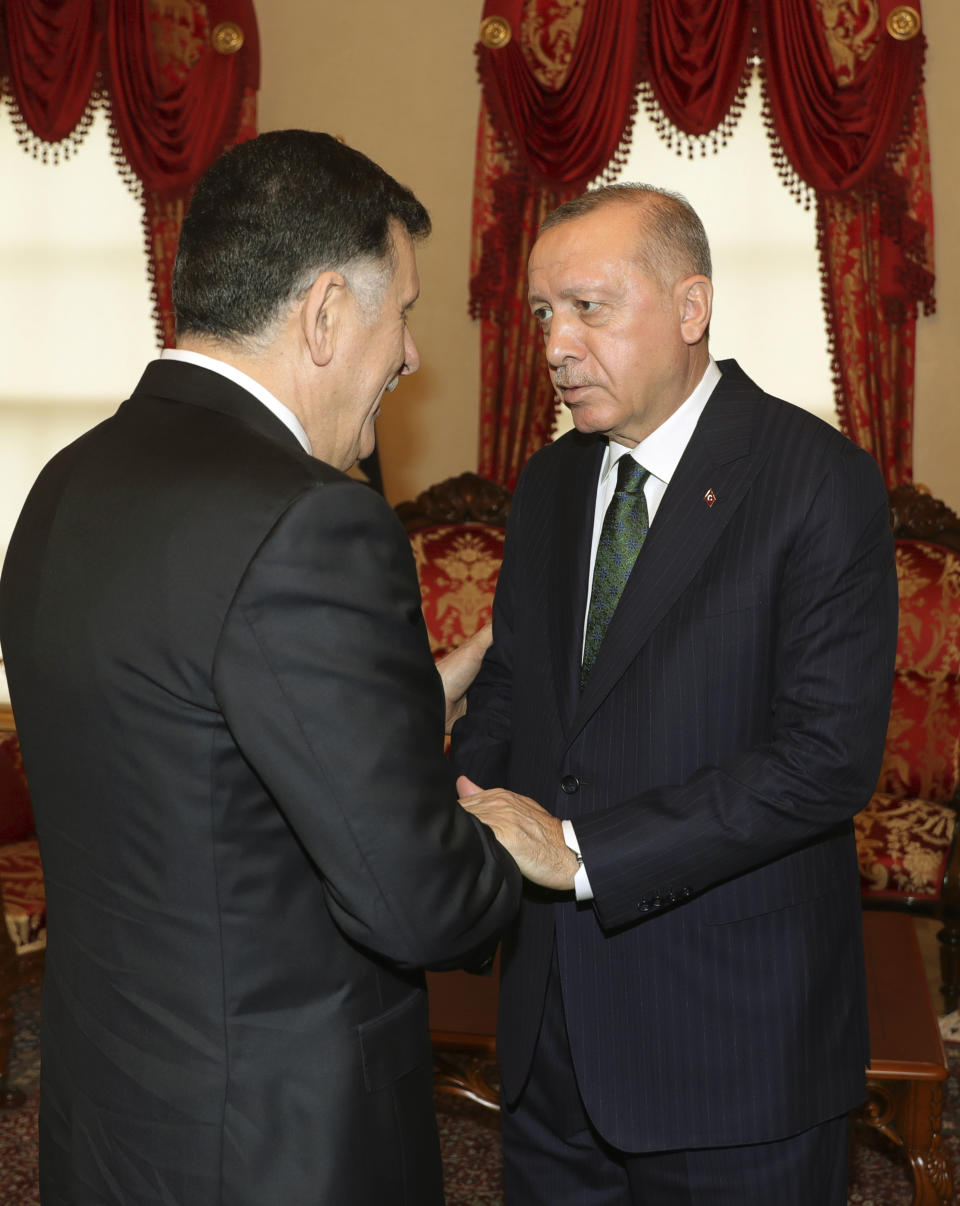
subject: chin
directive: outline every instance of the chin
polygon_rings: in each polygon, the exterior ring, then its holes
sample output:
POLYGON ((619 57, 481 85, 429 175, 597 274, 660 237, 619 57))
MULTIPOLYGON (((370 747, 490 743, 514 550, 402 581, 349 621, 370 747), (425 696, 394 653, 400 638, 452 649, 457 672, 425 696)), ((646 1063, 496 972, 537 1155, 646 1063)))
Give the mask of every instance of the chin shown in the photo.
POLYGON ((590 434, 605 433, 608 428, 601 418, 587 410, 571 409, 571 418, 575 429, 583 434, 590 434))

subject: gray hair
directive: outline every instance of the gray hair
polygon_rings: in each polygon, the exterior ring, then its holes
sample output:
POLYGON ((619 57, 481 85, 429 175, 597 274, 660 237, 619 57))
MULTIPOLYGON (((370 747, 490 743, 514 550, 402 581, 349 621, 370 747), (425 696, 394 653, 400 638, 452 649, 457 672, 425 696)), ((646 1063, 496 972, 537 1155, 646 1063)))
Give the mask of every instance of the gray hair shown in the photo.
POLYGON ((680 194, 649 185, 636 183, 620 183, 597 187, 559 206, 546 217, 540 227, 540 235, 561 224, 587 215, 606 206, 617 204, 635 206, 638 214, 637 262, 643 271, 655 278, 664 290, 670 289, 679 280, 692 275, 712 276, 712 264, 708 240, 701 220, 689 202, 680 194))

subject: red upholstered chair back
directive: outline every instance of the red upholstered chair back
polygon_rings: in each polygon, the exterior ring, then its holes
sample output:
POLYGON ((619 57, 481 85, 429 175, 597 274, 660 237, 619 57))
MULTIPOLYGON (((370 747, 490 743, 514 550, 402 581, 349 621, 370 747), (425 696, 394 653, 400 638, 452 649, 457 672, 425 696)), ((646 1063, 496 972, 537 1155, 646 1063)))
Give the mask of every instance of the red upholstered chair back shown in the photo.
POLYGON ((442 656, 474 633, 491 618, 493 596, 503 554, 504 531, 484 524, 460 524, 455 526, 441 525, 426 528, 410 536, 420 582, 423 612, 434 658, 442 656))
POLYGON ((8 1087, 9 1056, 13 1037, 13 1015, 9 1003, 11 994, 19 984, 42 975, 46 938, 46 915, 43 877, 31 806, 12 714, 8 706, 0 704, 0 1108, 23 1104, 24 1092, 8 1087))
POLYGON ((12 732, 4 733, 0 730, 0 846, 21 841, 34 834, 34 822, 17 735, 12 732))
POLYGON ((413 502, 402 503, 395 509, 408 530, 420 581, 423 611, 434 656, 440 657, 479 629, 491 617, 493 597, 503 553, 506 518, 512 497, 508 490, 469 472, 447 480, 419 495, 413 502))
MULTIPOLYGON (((22 980, 41 973, 46 940, 46 914, 44 884, 32 809, 17 736, 13 728, 12 714, 0 710, 0 899, 7 935, 13 943, 18 962, 17 979, 22 980)), ((0 1052, 0 1075, 3 1062, 0 1052)))
POLYGON ((960 849, 957 806, 960 799, 960 518, 936 498, 912 486, 899 486, 889 494, 895 538, 900 607, 898 644, 892 703, 881 773, 871 802, 854 820, 860 866, 862 899, 866 907, 903 909, 941 917, 944 926, 939 932, 945 1004, 949 1012, 960 998, 960 849))
POLYGON ((898 796, 916 796, 935 801, 953 800, 960 785, 960 552, 927 541, 899 538, 896 547, 900 605, 899 634, 892 707, 878 791, 898 796))

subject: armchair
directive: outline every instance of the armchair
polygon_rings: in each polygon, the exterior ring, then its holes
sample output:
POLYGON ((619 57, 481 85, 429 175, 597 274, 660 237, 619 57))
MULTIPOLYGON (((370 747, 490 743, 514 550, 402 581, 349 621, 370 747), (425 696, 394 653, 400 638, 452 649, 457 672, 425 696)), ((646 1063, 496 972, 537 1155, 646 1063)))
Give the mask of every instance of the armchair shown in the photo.
POLYGON ((867 908, 897 909, 939 918, 943 924, 939 932, 943 997, 948 1012, 956 1008, 960 991, 960 847, 956 836, 960 801, 960 518, 940 501, 914 486, 901 485, 890 492, 900 596, 899 635, 892 706, 880 779, 870 803, 855 819, 863 905, 867 908))
MULTIPOLYGON (((509 490, 468 471, 428 489, 412 501, 399 504, 395 509, 409 532, 420 581, 423 611, 434 656, 438 658, 479 629, 491 616, 494 588, 502 559, 506 520, 512 497, 509 490)), ((457 971, 427 974, 431 1032, 434 1051, 436 1090, 466 1098, 492 1109, 498 1109, 498 1095, 485 1074, 494 1054, 498 984, 498 963, 489 977, 457 971)))

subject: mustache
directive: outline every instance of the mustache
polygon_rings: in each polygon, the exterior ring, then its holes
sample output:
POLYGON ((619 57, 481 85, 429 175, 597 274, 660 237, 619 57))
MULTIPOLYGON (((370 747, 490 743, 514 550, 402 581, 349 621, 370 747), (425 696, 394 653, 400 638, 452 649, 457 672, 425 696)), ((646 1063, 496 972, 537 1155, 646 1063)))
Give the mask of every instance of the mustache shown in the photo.
POLYGON ((561 365, 554 371, 554 384, 557 389, 578 388, 595 385, 594 381, 590 378, 579 374, 566 365, 561 365))

